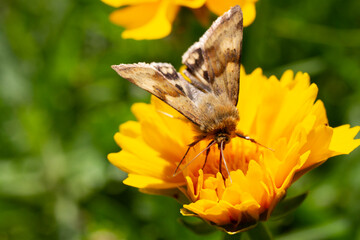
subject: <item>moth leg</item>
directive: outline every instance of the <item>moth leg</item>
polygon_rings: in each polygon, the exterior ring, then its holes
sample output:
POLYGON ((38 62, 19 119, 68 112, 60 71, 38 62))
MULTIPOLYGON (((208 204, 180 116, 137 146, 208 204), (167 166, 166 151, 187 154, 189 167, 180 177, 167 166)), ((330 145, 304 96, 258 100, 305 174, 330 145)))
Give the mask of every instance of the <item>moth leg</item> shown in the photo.
POLYGON ((232 184, 232 180, 229 169, 228 168, 224 155, 223 151, 224 149, 224 142, 221 142, 220 147, 220 152, 219 167, 219 171, 221 174, 224 181, 225 183, 225 178, 221 170, 222 162, 223 162, 227 172, 228 176, 229 179, 232 184))
POLYGON ((204 169, 207 162, 207 159, 210 151, 210 147, 209 146, 213 145, 215 141, 213 139, 208 145, 207 147, 205 159, 202 169, 204 169))
POLYGON ((184 160, 190 149, 191 148, 197 144, 199 142, 195 142, 191 143, 188 147, 188 148, 186 152, 177 166, 173 174, 173 176, 176 176, 178 173, 177 172, 180 166, 184 160))
POLYGON ((219 171, 222 176, 222 177, 225 182, 225 178, 222 172, 222 155, 223 153, 220 148, 220 152, 219 165, 219 171))
POLYGON ((236 134, 237 136, 246 140, 248 140, 256 144, 269 150, 274 151, 274 149, 270 148, 267 147, 261 144, 254 139, 248 136, 243 135, 243 134, 236 132, 236 134))
POLYGON ((190 162, 185 165, 185 167, 178 172, 178 170, 180 166, 184 160, 190 149, 190 148, 194 147, 197 143, 204 139, 205 138, 200 138, 196 140, 192 143, 188 145, 188 148, 186 152, 177 166, 173 174, 173 177, 178 175, 180 173, 193 161, 203 152, 209 148, 210 148, 212 144, 210 145, 194 157, 190 162))

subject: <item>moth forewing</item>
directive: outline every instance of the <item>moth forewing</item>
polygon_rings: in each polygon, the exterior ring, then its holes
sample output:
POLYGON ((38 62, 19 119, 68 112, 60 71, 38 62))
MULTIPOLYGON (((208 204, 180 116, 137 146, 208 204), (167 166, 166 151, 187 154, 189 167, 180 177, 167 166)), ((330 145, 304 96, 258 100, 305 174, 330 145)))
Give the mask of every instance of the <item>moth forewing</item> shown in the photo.
POLYGON ((234 7, 217 19, 201 38, 186 51, 182 58, 182 61, 187 67, 186 75, 193 75, 201 82, 208 85, 214 94, 218 95, 224 92, 227 94, 231 102, 236 106, 237 104, 239 89, 241 51, 243 35, 243 17, 241 9, 238 5, 234 7))
POLYGON ((198 108, 194 102, 194 98, 202 98, 203 92, 192 85, 187 81, 178 73, 174 69, 175 73, 171 73, 172 78, 169 79, 170 72, 173 67, 169 64, 163 67, 163 63, 152 63, 150 64, 142 63, 136 64, 127 64, 113 65, 112 67, 119 75, 157 97, 161 100, 165 102, 183 115, 196 125, 200 124, 199 116, 200 116, 198 108))

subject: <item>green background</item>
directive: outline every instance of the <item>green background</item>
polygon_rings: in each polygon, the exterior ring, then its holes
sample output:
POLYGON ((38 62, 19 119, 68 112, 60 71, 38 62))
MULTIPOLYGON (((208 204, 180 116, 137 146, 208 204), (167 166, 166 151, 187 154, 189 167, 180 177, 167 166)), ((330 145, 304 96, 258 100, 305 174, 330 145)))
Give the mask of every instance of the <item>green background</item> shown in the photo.
MULTIPOLYGON (((113 64, 156 61, 172 63, 176 68, 180 66, 182 53, 207 30, 196 19, 190 10, 182 9, 175 22, 172 34, 164 39, 148 41, 123 40, 120 36, 122 29, 109 22, 108 15, 114 9, 99 1, 71 0, 2 0, 0 7, 0 239, 81 239, 100 240, 135 239, 221 239, 221 233, 217 232, 207 236, 196 236, 178 222, 180 205, 174 200, 166 197, 141 194, 137 190, 121 184, 126 175, 106 161, 106 154, 120 150, 112 138, 120 124, 134 118, 130 111, 131 104, 135 102, 149 102, 149 94, 123 80, 109 66, 113 64)), ((260 66, 268 77, 273 74, 279 77, 285 69, 310 72, 312 81, 319 85, 319 98, 324 101, 331 127, 349 123, 353 126, 360 124, 360 1, 322 0, 280 1, 261 0, 256 4, 257 16, 255 22, 244 30, 243 63, 248 73, 260 66)), ((332 158, 319 168, 306 175, 290 189, 289 196, 309 190, 309 196, 297 211, 291 214, 284 220, 268 222, 277 239, 360 239, 360 151, 356 150, 351 155, 332 158)))

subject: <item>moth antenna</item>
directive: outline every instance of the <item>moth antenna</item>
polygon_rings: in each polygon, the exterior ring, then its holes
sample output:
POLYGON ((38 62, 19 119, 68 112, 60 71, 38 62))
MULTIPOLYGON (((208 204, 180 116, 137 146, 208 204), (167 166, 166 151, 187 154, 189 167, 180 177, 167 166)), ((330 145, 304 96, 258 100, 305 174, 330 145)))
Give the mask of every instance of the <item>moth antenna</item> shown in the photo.
POLYGON ((174 177, 181 173, 184 170, 197 158, 205 151, 206 151, 216 142, 214 141, 213 141, 204 149, 200 152, 179 171, 177 173, 177 171, 179 168, 190 148, 196 145, 200 140, 199 140, 192 146, 191 147, 192 143, 189 147, 187 151, 182 159, 175 170, 173 176, 174 177))
POLYGON ((189 151, 192 146, 189 146, 186 152, 181 160, 177 166, 172 176, 174 177, 178 175, 181 171, 178 173, 177 172, 177 171, 179 168, 181 164, 185 158, 189 151))
POLYGON ((269 150, 274 152, 275 150, 271 148, 265 146, 261 144, 254 139, 239 133, 236 133, 237 136, 246 140, 248 140, 256 144, 269 150))
POLYGON ((200 139, 195 141, 189 145, 188 144, 188 148, 186 152, 177 166, 173 174, 173 177, 177 175, 177 171, 183 161, 188 153, 191 147, 194 147, 198 142, 202 140, 203 139, 200 139))
POLYGON ((223 151, 224 147, 223 143, 224 143, 222 140, 220 147, 220 157, 219 166, 219 170, 224 180, 225 180, 225 179, 221 171, 221 167, 222 163, 223 162, 229 178, 230 182, 231 183, 232 183, 232 179, 227 165, 224 155, 223 151))

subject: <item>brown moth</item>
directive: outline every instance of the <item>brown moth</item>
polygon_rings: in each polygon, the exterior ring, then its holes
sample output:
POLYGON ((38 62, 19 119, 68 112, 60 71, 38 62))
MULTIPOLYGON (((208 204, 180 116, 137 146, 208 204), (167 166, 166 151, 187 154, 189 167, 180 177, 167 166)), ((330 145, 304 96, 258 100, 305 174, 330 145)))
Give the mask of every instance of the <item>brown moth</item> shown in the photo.
POLYGON ((236 107, 239 93, 240 64, 243 35, 243 16, 241 8, 237 5, 216 20, 200 39, 188 49, 182 57, 182 63, 187 67, 183 72, 192 82, 187 81, 170 63, 147 63, 113 65, 112 67, 119 75, 154 95, 175 109, 192 122, 197 134, 193 142, 189 144, 186 152, 175 170, 174 176, 183 170, 178 171, 179 167, 185 158, 190 149, 203 140, 210 140, 209 145, 200 153, 207 151, 203 167, 204 169, 211 145, 217 144, 220 150, 219 171, 225 179, 221 171, 222 161, 226 168, 228 176, 230 177, 223 151, 227 143, 234 137, 240 137, 258 143, 253 139, 235 130, 239 120, 239 114, 236 107))

